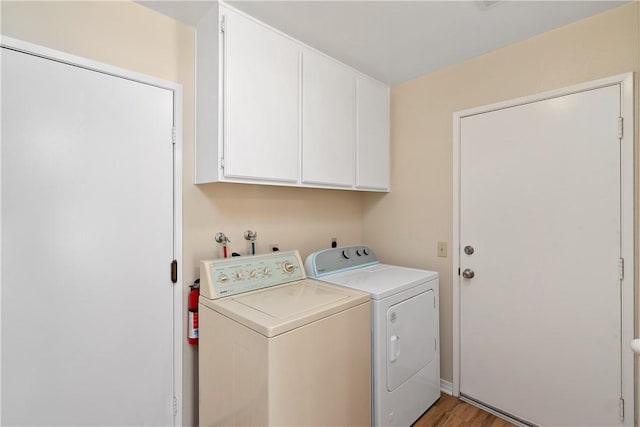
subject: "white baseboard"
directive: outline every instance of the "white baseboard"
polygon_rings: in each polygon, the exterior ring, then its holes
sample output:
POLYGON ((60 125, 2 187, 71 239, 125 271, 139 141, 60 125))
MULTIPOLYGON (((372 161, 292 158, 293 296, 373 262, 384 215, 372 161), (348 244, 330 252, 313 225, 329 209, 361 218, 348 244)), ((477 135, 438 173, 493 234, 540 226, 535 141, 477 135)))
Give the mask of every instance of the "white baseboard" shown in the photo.
POLYGON ((452 395, 453 390, 452 387, 452 383, 448 381, 441 379, 440 380, 440 386, 441 392, 445 393, 449 395, 452 395))

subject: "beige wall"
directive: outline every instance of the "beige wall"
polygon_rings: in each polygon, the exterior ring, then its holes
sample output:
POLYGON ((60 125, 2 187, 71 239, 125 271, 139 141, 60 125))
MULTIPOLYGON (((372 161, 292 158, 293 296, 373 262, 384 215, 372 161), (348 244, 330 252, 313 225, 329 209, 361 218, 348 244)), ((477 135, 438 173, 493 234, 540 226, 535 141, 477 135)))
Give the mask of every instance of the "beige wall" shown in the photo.
POLYGON ((386 195, 372 194, 365 195, 363 233, 365 242, 373 246, 385 262, 401 262, 407 255, 411 266, 438 270, 441 275, 441 377, 450 382, 453 376, 452 355, 452 261, 451 257, 453 212, 452 165, 453 130, 452 114, 457 111, 631 71, 639 71, 640 39, 639 33, 640 21, 639 3, 635 2, 596 16, 529 39, 392 87, 391 125, 392 133, 392 192, 386 195), (439 259, 436 255, 437 240, 449 242, 449 257, 439 259))
MULTIPOLYGON (((193 28, 129 1, 103 2, 3 2, 1 6, 1 30, 4 35, 178 83, 183 84, 183 238, 184 290, 199 275, 198 262, 202 259, 218 257, 221 252, 212 239, 217 231, 222 231, 231 239, 230 250, 247 254, 248 246, 242 237, 245 230, 250 229, 258 232, 257 250, 264 253, 272 243, 277 243, 281 249, 299 249, 303 257, 321 247, 328 247, 331 237, 337 237, 340 244, 355 244, 361 242, 362 212, 362 194, 357 192, 227 184, 193 185, 194 121, 194 33, 193 28)), ((189 426, 195 423, 197 412, 196 380, 197 352, 191 347, 184 345, 184 423, 189 426)))

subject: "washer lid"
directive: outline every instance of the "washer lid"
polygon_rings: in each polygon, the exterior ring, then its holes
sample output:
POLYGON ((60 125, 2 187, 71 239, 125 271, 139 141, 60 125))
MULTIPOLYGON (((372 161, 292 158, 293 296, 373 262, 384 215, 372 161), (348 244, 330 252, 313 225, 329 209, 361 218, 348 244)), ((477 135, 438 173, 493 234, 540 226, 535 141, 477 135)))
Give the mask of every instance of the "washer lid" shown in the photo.
POLYGON ((308 279, 292 283, 232 296, 216 300, 200 298, 201 303, 237 321, 267 337, 272 337, 339 312, 354 306, 367 302, 370 298, 368 294, 358 291, 339 287, 308 279))
POLYGON ((389 265, 385 264, 374 265, 344 272, 323 276, 321 280, 370 293, 372 298, 377 300, 382 299, 431 280, 437 279, 439 276, 437 272, 389 265))

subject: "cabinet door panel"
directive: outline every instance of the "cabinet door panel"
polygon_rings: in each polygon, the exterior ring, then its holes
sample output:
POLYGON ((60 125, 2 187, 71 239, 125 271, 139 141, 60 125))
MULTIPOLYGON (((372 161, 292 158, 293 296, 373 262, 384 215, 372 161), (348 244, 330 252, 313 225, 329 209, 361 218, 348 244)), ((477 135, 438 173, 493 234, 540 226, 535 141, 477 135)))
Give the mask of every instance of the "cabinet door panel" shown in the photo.
POLYGON ((298 175, 300 58, 299 49, 291 40, 236 13, 223 9, 225 22, 224 49, 224 173, 225 177, 248 178, 297 182, 298 175))
POLYGON ((303 155, 302 182, 346 186, 352 186, 354 179, 355 110, 355 76, 350 70, 325 57, 310 51, 305 51, 303 57, 303 123, 302 127, 303 155))
POLYGON ((389 189, 389 123, 390 119, 389 100, 389 88, 377 82, 358 77, 357 82, 357 98, 358 102, 357 123, 358 134, 357 146, 356 186, 360 188, 389 189))

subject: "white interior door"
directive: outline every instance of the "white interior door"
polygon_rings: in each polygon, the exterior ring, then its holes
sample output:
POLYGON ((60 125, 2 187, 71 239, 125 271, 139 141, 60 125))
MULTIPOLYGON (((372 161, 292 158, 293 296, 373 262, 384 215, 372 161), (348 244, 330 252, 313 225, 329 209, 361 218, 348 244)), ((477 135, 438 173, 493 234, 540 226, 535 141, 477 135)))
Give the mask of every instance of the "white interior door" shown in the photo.
POLYGON ((601 88, 465 117, 460 121, 460 268, 474 273, 474 278, 460 278, 460 391, 462 395, 526 421, 545 426, 620 426, 621 372, 621 280, 619 266, 621 254, 621 150, 617 128, 621 102, 619 84, 601 88), (464 253, 465 246, 473 247, 473 254, 464 253))
POLYGON ((174 257, 173 202, 173 91, 2 48, 2 58, 1 224, 2 236, 2 425, 173 425, 174 372, 173 367, 173 290, 168 267, 174 257))

